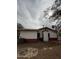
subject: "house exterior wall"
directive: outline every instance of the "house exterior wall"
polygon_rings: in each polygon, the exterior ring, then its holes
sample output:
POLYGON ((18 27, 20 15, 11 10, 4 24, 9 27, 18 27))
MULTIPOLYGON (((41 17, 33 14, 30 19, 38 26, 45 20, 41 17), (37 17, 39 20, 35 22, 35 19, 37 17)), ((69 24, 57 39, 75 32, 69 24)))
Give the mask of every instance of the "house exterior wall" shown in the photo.
POLYGON ((24 41, 25 42, 32 42, 45 41, 56 40, 57 39, 57 35, 56 32, 53 31, 48 29, 44 30, 46 29, 41 29, 43 30, 35 31, 20 31, 20 39, 21 37, 24 41), (38 38, 38 33, 40 33, 39 37, 38 38), (48 33, 49 33, 49 34, 48 35, 48 33))
POLYGON ((50 38, 57 38, 57 34, 55 32, 51 31, 49 31, 50 35, 50 38))
MULTIPOLYGON (((48 37, 53 38, 57 38, 57 34, 53 31, 49 30, 46 31, 51 35, 48 37)), ((41 39, 42 37, 42 32, 44 32, 44 30, 40 30, 39 32, 40 34, 41 39)))
POLYGON ((21 31, 20 33, 20 37, 26 39, 37 39, 37 31, 21 31))

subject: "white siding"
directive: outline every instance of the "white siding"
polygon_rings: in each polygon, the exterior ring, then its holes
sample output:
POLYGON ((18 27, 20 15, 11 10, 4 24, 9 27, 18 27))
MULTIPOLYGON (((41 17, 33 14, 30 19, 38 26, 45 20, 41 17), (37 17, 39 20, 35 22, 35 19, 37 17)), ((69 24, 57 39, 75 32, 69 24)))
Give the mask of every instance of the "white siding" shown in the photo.
POLYGON ((51 31, 49 31, 50 35, 50 38, 57 38, 57 34, 55 32, 51 31))
POLYGON ((20 34, 21 38, 30 39, 37 39, 37 31, 21 31, 20 34))

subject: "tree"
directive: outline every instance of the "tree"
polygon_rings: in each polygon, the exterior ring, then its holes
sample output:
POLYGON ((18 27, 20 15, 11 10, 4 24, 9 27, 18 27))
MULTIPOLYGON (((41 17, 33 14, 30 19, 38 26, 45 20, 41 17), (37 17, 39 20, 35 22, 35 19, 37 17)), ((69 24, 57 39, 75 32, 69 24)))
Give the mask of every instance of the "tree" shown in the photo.
MULTIPOLYGON (((17 30, 19 29, 23 29, 24 27, 19 23, 17 23, 17 30)), ((17 38, 18 40, 20 36, 20 31, 17 31, 17 38)))
POLYGON ((61 0, 55 0, 54 5, 53 4, 51 10, 55 10, 53 14, 49 17, 49 19, 52 18, 54 18, 55 21, 56 19, 61 20, 59 19, 61 16, 61 0))
POLYGON ((22 29, 25 28, 21 25, 23 24, 17 23, 17 29, 22 29))
MULTIPOLYGON (((54 21, 57 20, 56 27, 55 27, 57 31, 57 35, 60 36, 61 36, 61 0, 55 0, 52 6, 48 8, 44 11, 44 17, 45 17, 49 14, 49 10, 50 10, 52 14, 50 15, 49 16, 48 18, 51 23, 54 19, 54 21), (53 12, 54 13, 52 13, 52 12, 53 12)), ((53 25, 52 26, 53 28, 53 25)))

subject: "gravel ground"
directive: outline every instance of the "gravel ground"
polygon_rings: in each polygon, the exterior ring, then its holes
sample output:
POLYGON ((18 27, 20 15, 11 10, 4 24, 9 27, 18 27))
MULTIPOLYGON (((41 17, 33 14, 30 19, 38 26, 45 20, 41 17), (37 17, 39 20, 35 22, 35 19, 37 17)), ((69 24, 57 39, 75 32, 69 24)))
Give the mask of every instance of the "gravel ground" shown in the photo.
POLYGON ((61 59, 61 44, 57 41, 53 42, 55 41, 51 42, 43 42, 33 43, 21 44, 17 45, 17 59, 61 59))

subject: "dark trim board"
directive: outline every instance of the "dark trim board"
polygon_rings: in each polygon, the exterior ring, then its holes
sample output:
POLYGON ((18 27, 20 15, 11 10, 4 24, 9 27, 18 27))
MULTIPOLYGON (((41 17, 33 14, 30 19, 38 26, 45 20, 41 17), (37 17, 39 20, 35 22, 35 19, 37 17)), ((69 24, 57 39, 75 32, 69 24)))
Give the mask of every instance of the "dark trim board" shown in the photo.
MULTIPOLYGON (((27 39, 21 38, 23 39, 19 39, 23 41, 23 43, 37 43, 41 41, 42 42, 43 42, 43 38, 37 39, 27 39)), ((56 38, 49 38, 49 41, 56 41, 58 39, 56 38)))
POLYGON ((58 39, 57 38, 49 38, 49 41, 53 41, 58 39))

